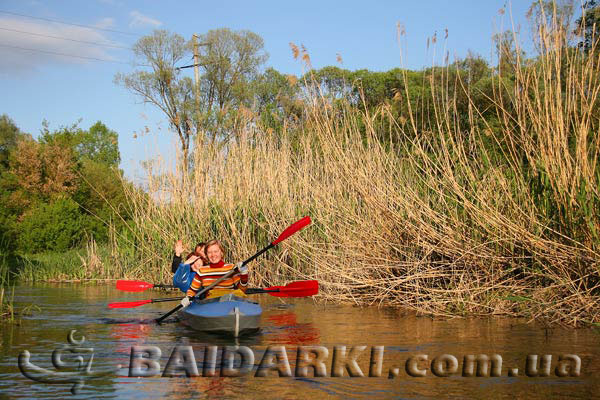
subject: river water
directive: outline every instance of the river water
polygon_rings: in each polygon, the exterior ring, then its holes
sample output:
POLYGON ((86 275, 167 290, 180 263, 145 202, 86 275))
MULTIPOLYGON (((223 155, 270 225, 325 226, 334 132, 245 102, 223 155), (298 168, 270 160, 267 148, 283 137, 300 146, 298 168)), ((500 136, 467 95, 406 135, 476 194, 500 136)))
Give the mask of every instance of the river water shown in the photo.
MULTIPOLYGON (((253 296, 263 307, 262 330, 257 334, 237 339, 191 331, 172 318, 159 326, 152 321, 178 303, 156 303, 130 309, 107 309, 110 302, 175 296, 175 292, 152 290, 141 293, 121 293, 109 285, 46 284, 16 287, 15 298, 16 307, 35 303, 41 310, 23 318, 19 324, 3 324, 1 330, 0 359, 0 398, 188 398, 307 399, 336 398, 505 398, 524 397, 543 400, 550 397, 591 398, 600 396, 600 331, 594 328, 573 330, 558 328, 547 329, 526 321, 502 318, 478 319, 442 319, 416 316, 393 309, 317 303, 310 299, 281 299, 262 294, 253 296), (29 351, 31 363, 51 371, 57 371, 52 362, 53 350, 68 345, 67 336, 74 329, 73 340, 86 339, 72 353, 64 352, 58 372, 70 374, 68 379, 87 377, 84 369, 77 369, 76 356, 83 356, 82 365, 91 365, 90 373, 104 372, 106 376, 85 380, 75 396, 71 391, 74 383, 44 383, 25 378, 18 366, 18 354, 29 351), (216 376, 201 376, 210 370, 204 360, 213 345, 219 355, 226 345, 250 349, 255 358, 253 370, 239 377, 220 377, 220 355, 215 368, 216 376), (159 374, 151 377, 128 376, 132 345, 160 349, 159 374), (321 346, 328 354, 324 361, 326 377, 314 377, 314 370, 308 367, 308 376, 297 376, 295 369, 298 349, 310 350, 309 346, 321 346), (548 376, 526 376, 527 355, 552 355, 548 376), (476 377, 476 363, 472 375, 466 366, 469 355, 503 359, 498 376, 489 376, 495 364, 479 363, 490 368, 476 377), (162 376, 173 352, 187 356, 185 366, 196 364, 200 375, 187 377, 183 368, 174 369, 174 377, 162 376), (346 347, 347 360, 354 350, 357 365, 365 377, 349 377, 340 345, 346 347), (276 367, 266 371, 267 377, 256 377, 258 367, 270 354, 276 367), (284 372, 283 348, 293 377, 279 377, 277 366, 284 372), (332 376, 334 353, 344 376, 332 376), (571 362, 581 360, 579 373, 571 362), (191 348, 193 359, 181 352, 191 348), (421 373, 424 377, 410 376, 421 373), (361 352, 358 346, 366 346, 361 352)), ((545 368, 539 364, 536 375, 544 375, 545 368)))

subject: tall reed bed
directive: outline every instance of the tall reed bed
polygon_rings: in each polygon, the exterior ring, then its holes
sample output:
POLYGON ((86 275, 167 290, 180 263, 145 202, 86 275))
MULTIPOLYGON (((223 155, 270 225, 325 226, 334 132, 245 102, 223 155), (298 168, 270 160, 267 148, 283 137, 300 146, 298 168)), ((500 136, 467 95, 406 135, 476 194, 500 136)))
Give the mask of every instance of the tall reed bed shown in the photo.
POLYGON ((239 128, 233 140, 215 147, 196 142, 190 175, 183 176, 180 161, 173 172, 156 161, 149 169, 144 193, 130 192, 134 222, 129 236, 114 238, 129 277, 169 281, 171 248, 179 237, 189 244, 219 237, 226 245, 230 262, 243 259, 268 243, 287 225, 304 215, 310 215, 315 223, 251 266, 251 284, 261 286, 303 279, 318 279, 321 285, 320 300, 393 305, 432 315, 509 315, 573 325, 600 323, 599 270, 600 186, 598 118, 599 54, 595 47, 589 54, 563 45, 565 32, 557 25, 538 30, 541 52, 538 59, 516 63, 509 83, 500 75, 495 76, 495 94, 490 100, 497 118, 493 126, 480 117, 483 112, 470 103, 467 121, 457 112, 456 95, 444 89, 450 83, 463 88, 468 100, 472 89, 459 79, 449 83, 448 68, 435 69, 430 78, 447 84, 430 85, 433 113, 425 125, 406 115, 400 122, 387 105, 368 112, 315 94, 306 98, 304 118, 277 133, 262 128, 251 114, 239 128), (382 140, 381 127, 386 126, 389 141, 382 140))

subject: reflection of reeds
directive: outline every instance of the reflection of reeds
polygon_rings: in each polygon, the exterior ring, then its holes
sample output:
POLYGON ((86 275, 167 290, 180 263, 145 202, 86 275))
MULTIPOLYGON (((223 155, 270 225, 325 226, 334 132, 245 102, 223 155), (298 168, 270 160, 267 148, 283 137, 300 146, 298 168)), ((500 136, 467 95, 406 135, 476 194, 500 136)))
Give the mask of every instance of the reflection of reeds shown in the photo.
POLYGON ((8 267, 7 258, 4 254, 0 261, 0 315, 5 321, 10 322, 14 322, 14 309, 13 305, 14 301, 14 287, 13 285, 10 297, 9 296, 5 289, 9 287, 9 271, 8 267))
MULTIPOLYGON (((470 105, 469 127, 461 127, 455 100, 443 84, 432 90, 433 118, 424 130, 409 114, 400 118, 411 123, 398 125, 388 106, 369 113, 316 96, 307 100, 303 123, 285 127, 278 135, 263 133, 249 114, 240 125, 234 139, 223 145, 196 147, 191 175, 182 177, 180 162, 174 172, 156 167, 148 170, 147 195, 131 192, 134 221, 131 235, 117 239, 123 260, 132 263, 128 275, 166 281, 170 278, 170 249, 180 236, 190 244, 217 237, 226 244, 231 262, 243 259, 276 237, 280 230, 303 215, 312 215, 314 226, 282 243, 281 248, 251 266, 252 283, 259 286, 311 278, 321 281, 321 299, 366 304, 392 304, 433 315, 498 314, 523 316, 568 324, 600 323, 599 277, 600 184, 598 118, 598 96, 600 73, 598 56, 586 56, 579 50, 552 46, 552 30, 541 30, 545 50, 532 65, 514 65, 514 86, 497 76, 493 103, 499 125, 477 124, 479 110, 470 105), (388 142, 382 143, 381 121, 386 121, 388 142)), ((442 68, 442 81, 448 77, 442 68)))
POLYGON ((12 322, 15 320, 14 305, 13 307, 14 299, 14 287, 13 285, 10 297, 5 292, 5 287, 0 287, 0 317, 2 317, 4 321, 8 322, 12 322))

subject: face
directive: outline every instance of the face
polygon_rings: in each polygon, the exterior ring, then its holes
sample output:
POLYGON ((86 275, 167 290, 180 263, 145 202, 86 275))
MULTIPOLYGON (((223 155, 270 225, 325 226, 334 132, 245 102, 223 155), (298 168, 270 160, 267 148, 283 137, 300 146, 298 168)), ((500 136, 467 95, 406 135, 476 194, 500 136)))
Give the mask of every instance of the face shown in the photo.
POLYGON ((206 255, 204 250, 204 246, 197 246, 194 252, 200 256, 200 257, 205 258, 206 258, 206 255))
POLYGON ((217 263, 222 260, 223 256, 223 254, 218 245, 214 244, 212 245, 206 249, 206 255, 210 263, 214 264, 217 263))

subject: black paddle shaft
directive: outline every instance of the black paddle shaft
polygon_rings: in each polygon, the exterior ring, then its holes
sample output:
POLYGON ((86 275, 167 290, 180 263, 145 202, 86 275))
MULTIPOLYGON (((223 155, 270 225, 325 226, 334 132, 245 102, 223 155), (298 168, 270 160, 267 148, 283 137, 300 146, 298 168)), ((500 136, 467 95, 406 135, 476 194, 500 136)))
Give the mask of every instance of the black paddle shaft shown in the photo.
POLYGON ((275 246, 272 242, 271 244, 270 244, 246 260, 244 261, 242 265, 245 265, 249 263, 267 251, 275 246))

